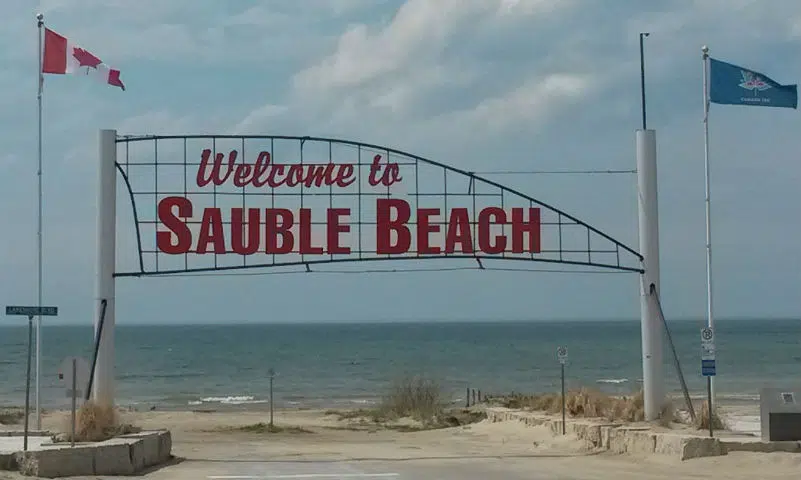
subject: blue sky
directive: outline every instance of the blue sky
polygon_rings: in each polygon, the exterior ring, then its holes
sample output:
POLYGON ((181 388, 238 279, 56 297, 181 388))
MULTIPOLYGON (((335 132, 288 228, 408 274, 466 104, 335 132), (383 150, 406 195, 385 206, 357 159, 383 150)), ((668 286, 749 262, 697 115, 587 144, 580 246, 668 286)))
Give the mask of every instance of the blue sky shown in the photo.
MULTIPOLYGON (((36 11, 44 12, 46 24, 122 71, 125 92, 77 77, 47 77, 44 91, 45 302, 61 307, 59 322, 91 324, 93 304, 97 130, 110 127, 127 134, 233 133, 332 136, 396 147, 469 171, 634 169, 634 132, 640 121, 638 33, 645 30, 649 126, 657 129, 663 305, 669 318, 705 318, 704 185, 700 47, 707 43, 711 56, 760 71, 785 84, 801 81, 801 3, 795 1, 691 0, 653 2, 585 0, 466 0, 194 1, 51 0, 32 8, 29 1, 7 0, 3 6, 4 27, 0 33, 0 139, 0 207, 5 233, 0 240, 0 301, 5 304, 36 303, 36 11)), ((117 322, 291 321, 636 318, 639 312, 636 274, 596 275, 462 271, 351 275, 316 274, 231 277, 120 279, 117 285, 117 322)), ((801 281, 801 117, 797 110, 712 106, 710 122, 716 312, 719 317, 798 316, 801 281)), ((636 248, 635 176, 627 175, 487 176, 557 206, 636 248)), ((129 235, 130 225, 120 226, 120 236, 129 235)))

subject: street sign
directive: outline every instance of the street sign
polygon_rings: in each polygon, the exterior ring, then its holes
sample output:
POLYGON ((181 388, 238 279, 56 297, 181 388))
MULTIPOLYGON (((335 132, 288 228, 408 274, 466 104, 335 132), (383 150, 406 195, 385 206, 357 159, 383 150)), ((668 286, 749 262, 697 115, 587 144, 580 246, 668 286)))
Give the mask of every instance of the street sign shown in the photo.
POLYGON ((75 396, 79 398, 84 398, 84 391, 88 385, 89 375, 89 364, 82 358, 78 357, 67 357, 62 362, 58 371, 58 379, 63 382, 66 389, 67 398, 72 396, 73 374, 73 358, 75 359, 75 381, 76 389, 75 396))
POLYGON ((564 364, 567 362, 568 358, 568 351, 566 346, 559 346, 557 349, 557 357, 560 364, 564 364))
POLYGON ((703 328, 701 332, 701 360, 715 360, 715 354, 714 333, 711 328, 703 328))
POLYGON ((708 377, 716 375, 716 367, 715 360, 702 360, 702 376, 708 377))
POLYGON ((710 328, 703 328, 701 331, 701 359, 702 375, 707 377, 716 375, 716 356, 714 340, 714 331, 710 328))
POLYGON ((35 316, 58 316, 58 308, 54 306, 44 306, 40 307, 36 306, 6 306, 6 315, 35 316))

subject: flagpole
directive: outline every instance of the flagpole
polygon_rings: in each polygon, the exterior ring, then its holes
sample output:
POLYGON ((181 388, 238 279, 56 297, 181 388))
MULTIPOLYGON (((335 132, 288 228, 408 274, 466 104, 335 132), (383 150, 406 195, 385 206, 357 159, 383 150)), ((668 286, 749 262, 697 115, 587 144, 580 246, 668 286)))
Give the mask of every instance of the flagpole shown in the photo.
MULTIPOLYGON (((43 84, 42 61, 42 38, 44 22, 42 13, 36 14, 38 29, 38 43, 39 47, 38 56, 38 92, 37 96, 38 104, 38 223, 37 237, 38 243, 38 305, 41 309, 42 303, 42 273, 43 269, 42 252, 42 151, 42 102, 43 84)), ((41 430, 41 422, 42 418, 41 414, 40 391, 41 343, 41 316, 37 316, 36 327, 36 364, 35 406, 37 418, 37 430, 41 430)))
MULTIPOLYGON (((706 228, 706 259, 707 281, 707 327, 714 331, 713 304, 713 286, 711 230, 710 179, 709 148, 709 131, 708 122, 710 101, 709 100, 709 49, 705 44, 702 48, 703 70, 704 128, 704 148, 705 184, 706 228)), ((715 378, 710 376, 711 386, 710 398, 714 399, 715 395, 715 378)))

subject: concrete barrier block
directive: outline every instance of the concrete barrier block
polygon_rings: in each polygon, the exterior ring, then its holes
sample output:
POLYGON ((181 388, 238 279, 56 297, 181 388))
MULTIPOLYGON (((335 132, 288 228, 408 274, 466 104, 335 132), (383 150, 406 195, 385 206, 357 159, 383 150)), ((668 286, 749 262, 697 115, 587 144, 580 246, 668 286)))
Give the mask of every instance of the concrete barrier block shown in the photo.
POLYGON ((94 453, 95 464, 94 475, 130 475, 136 472, 131 458, 130 444, 131 440, 127 439, 113 439, 94 446, 94 453))
POLYGON ((23 475, 50 478, 73 476, 111 475, 116 476, 137 474, 146 468, 164 463, 170 459, 172 446, 171 433, 167 430, 127 435, 96 443, 81 444, 71 447, 67 444, 58 444, 37 450, 32 450, 26 453, 18 452, 12 455, 0 455, 0 469, 10 469, 19 470, 23 475))
POLYGON ((171 449, 172 447, 171 432, 165 430, 158 433, 159 443, 159 454, 156 462, 151 464, 152 465, 159 464, 165 462, 171 458, 171 449))
POLYGON ((604 449, 610 449, 610 439, 612 432, 618 427, 615 425, 602 425, 599 427, 600 433, 600 442, 599 446, 604 449))
POLYGON ((665 434, 656 434, 655 453, 658 454, 673 456, 675 458, 681 458, 683 450, 685 438, 679 435, 665 434))
POLYGON ((601 436, 601 425, 586 425, 584 431, 584 435, 583 439, 590 443, 594 447, 599 447, 602 445, 601 436))
POLYGON ((725 453, 718 439, 716 438, 692 437, 684 437, 680 460, 685 460, 697 458, 716 456, 724 455, 725 453))
POLYGON ((92 475, 94 468, 94 448, 77 446, 73 448, 49 448, 40 450, 17 453, 16 460, 19 471, 22 475, 49 478, 92 475))
POLYGON ((652 432, 636 430, 625 430, 626 434, 626 450, 628 453, 645 454, 652 454, 655 452, 656 440, 656 435, 652 432))
POLYGON ((567 422, 566 428, 566 433, 573 435, 581 439, 585 428, 584 424, 574 420, 567 422))
POLYGON ((627 452, 626 434, 626 430, 618 428, 610 429, 609 432, 608 448, 610 452, 618 454, 623 454, 627 452))
POLYGON ((729 441, 720 441, 721 447, 725 454, 739 451, 746 452, 769 453, 775 452, 792 453, 801 453, 801 442, 795 441, 751 442, 729 441))
POLYGON ((146 463, 147 458, 145 448, 145 442, 148 437, 143 437, 145 438, 133 439, 132 438, 129 444, 129 456, 131 465, 135 474, 140 472, 148 466, 146 463))
POLYGON ((7 454, 0 454, 0 471, 4 470, 8 471, 12 471, 17 470, 16 455, 13 453, 9 453, 7 454))

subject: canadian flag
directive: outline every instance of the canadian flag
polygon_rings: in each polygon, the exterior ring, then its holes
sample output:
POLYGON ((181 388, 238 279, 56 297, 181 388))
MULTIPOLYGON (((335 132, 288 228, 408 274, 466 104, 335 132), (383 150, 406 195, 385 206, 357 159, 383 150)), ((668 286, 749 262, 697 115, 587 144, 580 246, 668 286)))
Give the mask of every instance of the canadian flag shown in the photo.
POLYGON ((65 74, 69 73, 90 75, 107 84, 119 87, 124 91, 125 87, 120 78, 120 71, 112 68, 105 64, 95 55, 71 42, 65 37, 45 27, 42 67, 42 73, 51 74, 65 74))

